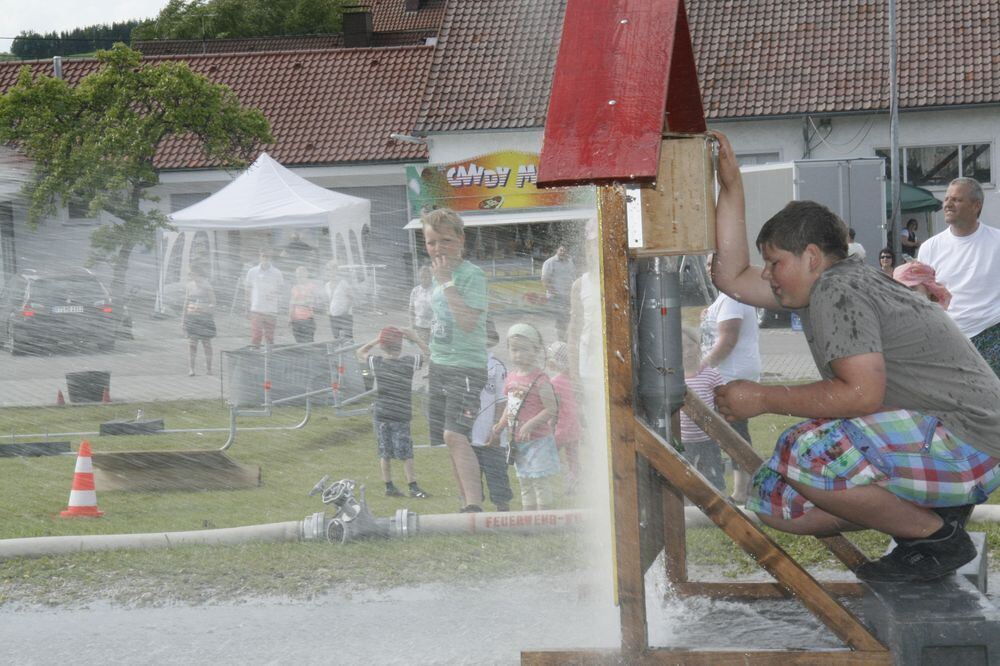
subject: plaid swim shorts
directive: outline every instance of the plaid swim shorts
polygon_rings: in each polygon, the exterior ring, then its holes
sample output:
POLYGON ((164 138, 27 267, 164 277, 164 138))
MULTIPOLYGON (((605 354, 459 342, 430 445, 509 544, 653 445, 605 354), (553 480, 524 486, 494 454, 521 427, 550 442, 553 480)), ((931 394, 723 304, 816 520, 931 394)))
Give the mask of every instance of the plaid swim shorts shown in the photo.
POLYGON ((812 419, 793 426, 780 435, 773 456, 754 474, 746 507, 755 512, 793 520, 814 506, 785 482, 785 478, 821 490, 839 490, 876 483, 902 499, 924 507, 942 507, 985 502, 989 494, 1000 485, 1000 461, 974 448, 951 433, 934 417, 907 410, 893 410, 851 419, 812 419))

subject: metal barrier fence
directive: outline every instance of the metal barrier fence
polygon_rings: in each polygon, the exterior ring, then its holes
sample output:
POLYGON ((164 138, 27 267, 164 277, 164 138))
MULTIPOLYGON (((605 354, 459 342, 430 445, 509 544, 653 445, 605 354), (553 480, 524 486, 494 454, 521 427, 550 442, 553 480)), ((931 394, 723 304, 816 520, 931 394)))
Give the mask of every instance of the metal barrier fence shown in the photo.
POLYGON ((259 348, 247 347, 222 352, 228 380, 228 403, 240 413, 254 413, 258 410, 281 404, 305 404, 307 399, 316 404, 331 405, 338 409, 355 402, 371 390, 371 381, 355 354, 359 344, 340 346, 335 342, 317 342, 303 344, 263 346, 259 348))
POLYGON ((367 407, 347 408, 362 401, 374 392, 371 381, 354 352, 362 345, 353 343, 342 346, 340 342, 317 342, 291 345, 266 345, 260 348, 248 347, 222 352, 229 383, 230 424, 228 438, 220 450, 226 450, 234 443, 238 428, 236 419, 240 416, 271 416, 273 406, 287 404, 301 404, 306 407, 302 421, 293 426, 285 426, 280 429, 298 429, 308 424, 313 404, 331 405, 338 416, 349 416, 368 412, 367 407))

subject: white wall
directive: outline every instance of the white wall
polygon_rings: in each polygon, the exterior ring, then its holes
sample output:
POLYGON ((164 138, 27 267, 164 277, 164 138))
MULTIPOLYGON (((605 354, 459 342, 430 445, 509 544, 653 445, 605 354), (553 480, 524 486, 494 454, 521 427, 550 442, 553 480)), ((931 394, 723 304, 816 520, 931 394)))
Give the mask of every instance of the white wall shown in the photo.
MULTIPOLYGON (((1000 114, 995 106, 972 109, 908 112, 900 113, 899 142, 901 147, 965 143, 990 143, 992 184, 984 184, 985 200, 982 221, 994 227, 1000 227, 1000 191, 995 184, 1000 180, 998 153, 1000 146, 1000 114)), ((813 138, 814 147, 809 157, 828 159, 875 156, 875 149, 889 147, 889 119, 887 113, 852 116, 835 116, 813 115, 816 125, 825 117, 831 121, 832 133, 823 141, 813 138)), ((711 127, 727 134, 737 153, 779 152, 782 162, 804 158, 803 117, 774 120, 726 121, 711 123, 711 127)), ((931 216, 935 232, 946 228, 940 211, 931 216)), ((939 199, 943 199, 945 187, 928 187, 939 199)), ((928 230, 921 228, 921 238, 928 230)))
POLYGON ((521 151, 539 153, 541 149, 543 131, 539 129, 535 130, 502 131, 496 132, 469 132, 445 134, 432 134, 428 140, 428 144, 431 164, 449 163, 500 151, 521 151))

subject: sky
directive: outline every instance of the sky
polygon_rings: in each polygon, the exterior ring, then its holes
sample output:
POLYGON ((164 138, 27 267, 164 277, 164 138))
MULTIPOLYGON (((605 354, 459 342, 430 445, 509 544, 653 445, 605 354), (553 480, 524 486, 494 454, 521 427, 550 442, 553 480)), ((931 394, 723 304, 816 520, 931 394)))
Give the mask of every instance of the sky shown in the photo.
POLYGON ((12 39, 25 30, 32 30, 41 33, 66 30, 89 25, 134 19, 154 18, 169 0, 0 0, 0 52, 9 52, 12 39))

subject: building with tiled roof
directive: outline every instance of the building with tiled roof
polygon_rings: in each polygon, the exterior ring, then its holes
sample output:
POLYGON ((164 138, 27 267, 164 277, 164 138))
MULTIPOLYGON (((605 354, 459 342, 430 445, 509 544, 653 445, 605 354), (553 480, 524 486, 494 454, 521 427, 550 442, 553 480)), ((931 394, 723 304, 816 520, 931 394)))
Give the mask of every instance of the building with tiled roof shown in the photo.
MULTIPOLYGON (((722 119, 830 113, 852 113, 889 109, 888 7, 881 0, 801 2, 790 0, 688 0, 687 6, 708 118, 722 119)), ((1000 103, 1000 61, 994 56, 1000 40, 1000 5, 991 0, 960 0, 944 3, 927 0, 897 0, 900 108, 910 110, 1000 103)))
MULTIPOLYGON (((686 5, 707 121, 728 133, 745 164, 801 159, 888 156, 888 18, 885 3, 878 0, 802 2, 795 0, 686 0, 686 5)), ((1000 129, 994 110, 1000 99, 1000 5, 990 0, 958 0, 946 4, 929 0, 898 0, 900 135, 904 179, 939 192, 954 175, 972 175, 986 184, 988 198, 983 220, 1000 227, 1000 197, 996 196, 995 146, 1000 129), (963 162, 957 155, 973 156, 963 162)), ((566 0, 536 0, 530 4, 487 0, 448 5, 415 132, 429 136, 431 163, 453 159, 463 150, 471 153, 508 144, 538 151, 566 0)))
POLYGON ((361 0, 357 3, 360 7, 370 9, 373 17, 373 32, 378 33, 416 31, 439 30, 445 13, 447 0, 361 0))
MULTIPOLYGON (((369 0, 374 34, 415 35, 437 30, 430 44, 390 48, 328 49, 320 36, 300 50, 245 52, 176 56, 215 81, 229 84, 244 103, 261 108, 270 119, 276 140, 271 155, 323 185, 374 198, 387 228, 407 219, 403 162, 447 163, 501 151, 539 152, 566 0, 447 2, 436 0, 369 0), (425 145, 390 139, 393 133, 426 136, 425 145)), ((809 158, 869 157, 888 154, 887 18, 883 4, 874 0, 803 2, 788 0, 686 0, 707 120, 728 133, 745 164, 809 158)), ((939 192, 953 175, 972 174, 987 186, 984 220, 1000 227, 1000 199, 996 192, 995 148, 1000 126, 994 110, 1000 99, 1000 62, 992 55, 1000 50, 1000 8, 989 0, 956 0, 952 3, 898 0, 902 164, 905 178, 939 192)), ((231 176, 202 161, 195 145, 173 141, 157 157, 166 204, 174 208, 221 187, 231 176)), ((94 66, 92 61, 63 61, 64 76, 73 83, 94 66)), ((20 64, 0 63, 0 90, 10 85, 20 64)), ((267 48, 279 48, 299 38, 280 38, 267 48)), ((32 65, 51 72, 51 62, 32 65)))
MULTIPOLYGON (((315 183, 348 194, 365 197, 372 202, 371 258, 374 263, 397 266, 408 250, 408 236, 402 229, 407 219, 404 164, 427 161, 427 146, 391 139, 393 133, 407 133, 415 123, 435 47, 422 45, 390 48, 348 48, 317 50, 203 54, 144 58, 146 64, 181 60, 214 82, 228 85, 244 105, 260 109, 268 119, 275 142, 265 148, 273 158, 315 183)), ((160 184, 152 190, 164 212, 172 212, 205 198, 229 182, 234 174, 208 162, 194 139, 176 138, 163 143, 154 161, 160 172, 160 184)), ((72 211, 63 208, 51 219, 43 220, 37 232, 25 230, 17 238, 17 267, 5 267, 5 271, 35 268, 49 257, 53 235, 58 236, 60 248, 82 265, 96 220, 72 218, 72 211)), ((63 60, 60 67, 63 78, 73 85, 97 68, 95 59, 63 60)), ((148 285, 152 269, 137 255, 129 272, 133 284, 148 285)), ((0 91, 6 91, 15 81, 23 63, 0 63, 0 91)), ((12 215, 21 229, 26 216, 15 187, 0 187, 0 192, 10 191, 12 215)), ((53 61, 27 63, 37 72, 54 76, 53 61)), ((330 248, 315 229, 303 234, 314 246, 330 248)), ((253 251, 252 246, 227 250, 239 254, 253 251)), ((231 270, 238 269, 241 262, 234 260, 231 270)), ((284 243, 276 236, 274 245, 284 243)))
POLYGON ((548 101, 549 86, 560 39, 565 0, 538 0, 534 2, 510 2, 506 0, 481 0, 477 2, 453 2, 449 4, 443 20, 426 93, 415 130, 422 133, 518 129, 543 126, 548 101))
MULTIPOLYGON (((150 64, 179 59, 214 82, 228 85, 244 105, 261 110, 270 122, 275 143, 267 151, 284 165, 331 165, 349 163, 410 162, 427 158, 424 146, 391 140, 390 134, 410 131, 424 92, 433 46, 412 47, 194 55, 143 60, 150 64)), ((159 169, 202 169, 214 166, 206 162, 196 144, 171 140, 157 155, 156 164, 159 169)), ((96 68, 96 60, 67 60, 62 63, 62 76, 73 85, 96 68)), ((0 91, 4 91, 16 81, 22 62, 0 63, 0 91)), ((30 64, 39 73, 53 75, 52 62, 41 61, 30 64)))

